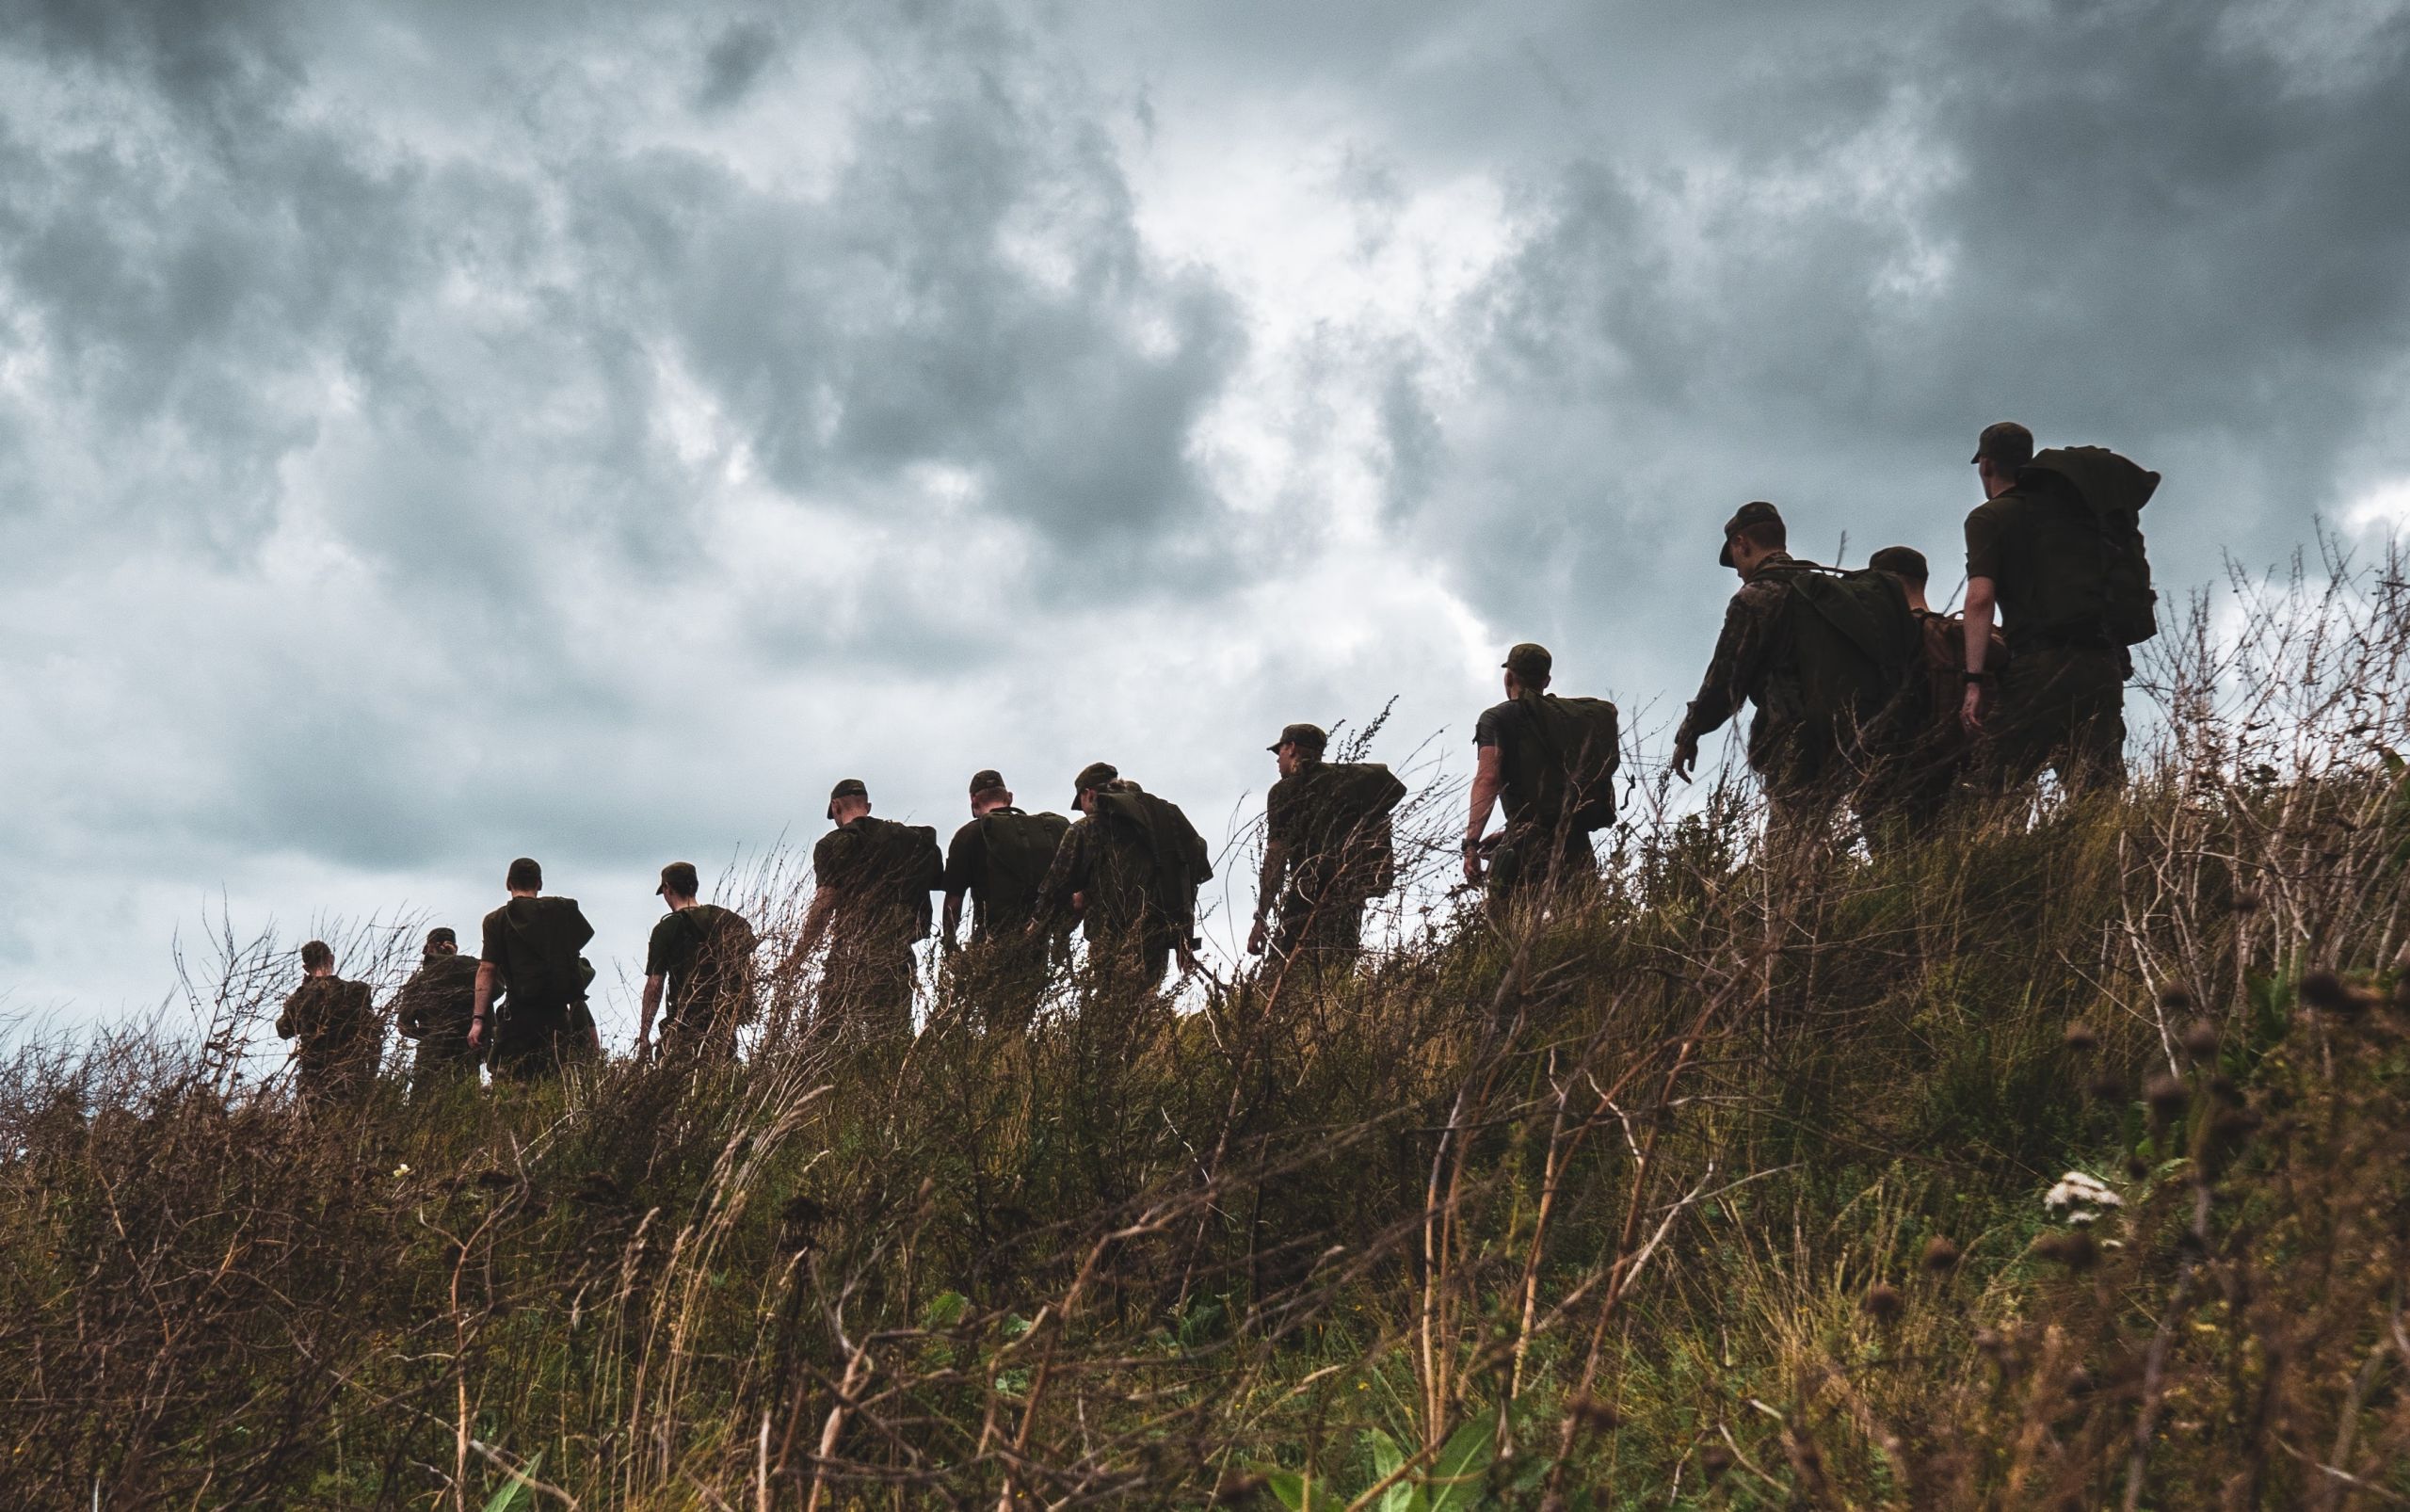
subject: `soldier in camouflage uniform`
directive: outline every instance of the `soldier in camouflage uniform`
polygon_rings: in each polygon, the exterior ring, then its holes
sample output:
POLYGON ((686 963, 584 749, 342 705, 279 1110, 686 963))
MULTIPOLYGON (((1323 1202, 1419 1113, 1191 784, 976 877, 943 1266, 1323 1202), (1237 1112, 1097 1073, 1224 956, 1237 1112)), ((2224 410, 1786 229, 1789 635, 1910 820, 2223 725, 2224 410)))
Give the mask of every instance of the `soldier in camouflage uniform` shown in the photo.
POLYGON ((462 1079, 474 1079, 480 1058, 467 1037, 473 1016, 477 959, 458 954, 455 930, 447 927, 430 929, 426 941, 422 965, 396 993, 393 1005, 398 1033, 416 1043, 411 1083, 413 1099, 462 1079))
POLYGON ((1038 909, 1040 886, 1070 822, 1052 812, 1031 814, 1018 807, 1000 772, 985 768, 971 778, 969 796, 972 818, 956 832, 946 853, 942 936, 951 962, 949 976, 958 999, 973 1005, 987 1029, 1026 1029, 1044 993, 1053 968, 1068 955, 1068 931, 1033 936, 1027 927, 1038 909), (956 941, 967 906, 972 931, 968 947, 957 950, 956 941))
POLYGON ((330 946, 313 940, 301 948, 305 981, 287 998, 275 1027, 280 1037, 294 1040, 300 1095, 306 1105, 320 1106, 361 1097, 375 1078, 381 1054, 381 1026, 372 1007, 369 985, 338 978, 330 946))
MULTIPOLYGON (((1367 812, 1361 795, 1342 792, 1340 779, 1356 768, 1333 768, 1324 761, 1328 736, 1318 725, 1288 724, 1271 748, 1280 777, 1267 794, 1265 850, 1259 880, 1258 903, 1247 943, 1250 954, 1271 953, 1277 959, 1306 958, 1318 967, 1345 968, 1360 954, 1363 912, 1377 885, 1368 837, 1358 832, 1367 812), (1270 920, 1277 906, 1277 926, 1270 920)), ((1385 799, 1390 807, 1405 795, 1404 786, 1390 777, 1385 799)), ((1371 768, 1385 778, 1386 768, 1371 768)))
POLYGON ((1552 680, 1552 653, 1543 645, 1526 642, 1511 647, 1502 665, 1504 700, 1484 711, 1475 723, 1476 766, 1470 791, 1470 807, 1461 854, 1467 883, 1486 885, 1487 905, 1501 917, 1519 900, 1584 893, 1597 884, 1600 872, 1587 832, 1557 824, 1536 807, 1541 794, 1518 782, 1517 774, 1531 771, 1531 753, 1549 749, 1536 708, 1552 680), (1486 832, 1493 807, 1502 808, 1505 825, 1498 833, 1486 832))
POLYGON ((2016 422, 2000 422, 1982 431, 1974 461, 1987 501, 1967 516, 1966 651, 1962 716, 1966 728, 1979 736, 1978 759, 1989 785, 2003 790, 2031 781, 2047 766, 2055 770, 2066 790, 2122 786, 2125 780, 2123 695, 2132 667, 2129 651, 2102 636, 2051 632, 2040 621, 2054 549, 2097 550, 2091 541, 2061 542, 2048 528, 2054 512, 2021 477, 2035 454, 2032 433, 2016 422), (1986 642, 1996 609, 2001 621, 2009 658, 2005 673, 1996 673, 1985 662, 1986 642), (1985 707, 1985 692, 1997 684, 1999 709, 1985 707))
POLYGON ((943 863, 932 831, 876 817, 864 782, 848 778, 832 788, 827 813, 837 827, 816 844, 812 856, 816 886, 800 934, 779 974, 787 975, 827 938, 829 947, 820 984, 815 1029, 881 1044, 909 1038, 915 980, 912 946, 928 934, 932 921, 931 893, 942 884, 943 863))
POLYGON ((1076 912, 1089 947, 1090 968, 1107 987, 1150 992, 1162 985, 1172 957, 1194 970, 1195 890, 1213 875, 1205 844, 1177 807, 1148 794, 1101 761, 1083 769, 1075 782, 1075 804, 1081 814, 1066 834, 1040 888, 1039 913, 1027 927, 1033 936, 1042 934, 1065 909, 1076 912))

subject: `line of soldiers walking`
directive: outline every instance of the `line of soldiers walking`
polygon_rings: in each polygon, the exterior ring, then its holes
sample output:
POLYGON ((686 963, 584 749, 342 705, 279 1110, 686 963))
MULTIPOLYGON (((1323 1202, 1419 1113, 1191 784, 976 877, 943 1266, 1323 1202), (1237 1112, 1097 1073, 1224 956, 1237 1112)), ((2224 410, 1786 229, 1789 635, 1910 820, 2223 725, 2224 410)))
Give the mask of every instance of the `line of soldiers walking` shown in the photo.
MULTIPOLYGON (((1926 558, 1908 546, 1885 547, 1859 571, 1827 568, 1792 555, 1778 508, 1752 501, 1725 522, 1717 561, 1741 578, 1705 676, 1674 737, 1670 772, 1689 781, 1703 738, 1752 705, 1746 757, 1768 798, 1770 849, 1827 832, 1839 809, 1854 802, 1872 842, 1927 824, 1962 790, 2009 791, 2051 767, 2069 791, 2122 783, 2128 649, 2157 631, 2138 515, 2160 477, 2099 447, 2036 452, 2026 427, 2007 421, 1984 429, 1973 460, 1986 501, 1966 519, 1968 587, 1962 615, 1930 607, 1926 558)), ((1155 994, 1174 960, 1194 967, 1197 889, 1213 876, 1211 850, 1179 807, 1098 762, 1074 779, 1073 818, 1023 810, 995 769, 970 779, 970 819, 940 852, 934 828, 879 818, 860 780, 837 782, 812 859, 815 887, 800 928, 767 981, 787 984, 826 946, 808 1031, 871 1045, 910 1036, 915 945, 941 923, 948 989, 990 1029, 1025 1028, 1082 932, 1094 988, 1126 1000, 1155 994)), ((1623 739, 1612 701, 1554 694, 1551 652, 1522 642, 1503 661, 1504 700, 1480 714, 1462 869, 1498 912, 1587 886, 1599 874, 1588 836, 1613 822, 1623 739)), ((430 931, 423 963, 390 1005, 400 1034, 416 1041, 415 1086, 469 1077, 483 1060, 499 1079, 542 1076, 600 1049, 586 997, 593 972, 580 953, 595 933, 573 899, 544 895, 538 862, 512 861, 505 904, 485 917, 477 957, 461 957, 451 929, 430 931)), ((1270 747, 1279 776, 1267 794, 1264 852, 1247 948, 1286 972, 1353 964, 1367 906, 1396 884, 1392 819, 1407 790, 1383 764, 1328 761, 1326 731, 1292 723, 1270 747)), ((735 910, 700 902, 697 869, 683 861, 663 867, 657 892, 668 908, 648 941, 637 1055, 723 1058, 763 1006, 755 927, 735 910)), ((305 1097, 339 1099, 366 1085, 382 1058, 382 1025, 366 985, 339 979, 328 945, 313 941, 277 1030, 295 1041, 305 1097)))

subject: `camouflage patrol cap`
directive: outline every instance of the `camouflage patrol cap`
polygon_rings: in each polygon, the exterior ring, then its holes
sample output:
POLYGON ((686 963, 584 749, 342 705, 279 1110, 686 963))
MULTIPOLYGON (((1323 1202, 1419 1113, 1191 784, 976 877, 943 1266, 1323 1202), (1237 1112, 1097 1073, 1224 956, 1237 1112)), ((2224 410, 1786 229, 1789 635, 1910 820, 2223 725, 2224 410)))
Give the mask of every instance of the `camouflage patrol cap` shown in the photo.
POLYGON ((450 926, 439 926, 429 929, 426 939, 426 948, 431 950, 439 944, 446 944, 457 945, 457 934, 450 926))
POLYGON ((1976 452, 1970 462, 1979 462, 1987 457, 2010 469, 2021 468, 2031 462, 2033 455, 2033 438, 2029 428, 2015 421, 2002 421, 1988 426, 1981 432, 1976 452))
POLYGON ((1004 790, 1006 785, 1000 772, 994 769, 983 769, 971 777, 968 792, 974 796, 982 793, 993 790, 1004 790))
POLYGON ((869 796, 865 783, 860 780, 849 778, 839 781, 831 789, 828 807, 828 815, 833 818, 836 806, 839 801, 849 798, 867 800, 869 796))
POLYGON ((1327 748, 1327 733, 1318 726, 1309 723, 1294 723, 1284 726, 1277 741, 1266 748, 1276 753, 1282 746, 1293 744, 1304 749, 1318 753, 1327 748))
POLYGON ((1536 643, 1518 643, 1511 649, 1502 666, 1515 674, 1519 682, 1532 686, 1543 685, 1550 680, 1552 670, 1552 655, 1547 648, 1536 643))
POLYGON ((674 861, 662 868, 656 893, 665 897, 673 894, 690 898, 698 896, 699 892, 699 876, 696 868, 691 862, 674 861))
POLYGON ((1870 556, 1868 565, 1874 570, 1889 573, 1909 583, 1921 586, 1929 581, 1930 571, 1928 561, 1921 552, 1908 546, 1889 546, 1876 551, 1870 556))
POLYGON ((1075 780, 1074 804, 1082 794, 1106 785, 1118 778, 1117 768, 1107 763, 1095 762, 1083 768, 1075 780))
POLYGON ((1783 523, 1778 511, 1773 504, 1763 501, 1753 501, 1743 505, 1724 525, 1717 565, 1731 568, 1730 542, 1734 537, 1754 526, 1768 524, 1782 528, 1783 523))

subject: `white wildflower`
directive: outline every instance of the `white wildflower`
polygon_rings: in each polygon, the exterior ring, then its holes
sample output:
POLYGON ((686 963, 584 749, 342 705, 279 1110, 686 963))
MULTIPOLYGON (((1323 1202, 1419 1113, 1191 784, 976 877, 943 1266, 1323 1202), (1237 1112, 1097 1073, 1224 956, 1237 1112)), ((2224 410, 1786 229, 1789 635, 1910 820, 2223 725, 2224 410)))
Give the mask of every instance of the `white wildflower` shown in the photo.
POLYGON ((409 1164, 404 1163, 397 1166, 392 1173, 394 1179, 403 1179, 410 1175, 411 1168, 409 1164))
POLYGON ((2044 1198, 2045 1205, 2055 1214, 2065 1209, 2065 1220, 2072 1224, 2088 1224, 2097 1219, 2104 1210, 2121 1208, 2124 1203, 2120 1196, 2100 1181, 2081 1171, 2067 1171, 2044 1198))

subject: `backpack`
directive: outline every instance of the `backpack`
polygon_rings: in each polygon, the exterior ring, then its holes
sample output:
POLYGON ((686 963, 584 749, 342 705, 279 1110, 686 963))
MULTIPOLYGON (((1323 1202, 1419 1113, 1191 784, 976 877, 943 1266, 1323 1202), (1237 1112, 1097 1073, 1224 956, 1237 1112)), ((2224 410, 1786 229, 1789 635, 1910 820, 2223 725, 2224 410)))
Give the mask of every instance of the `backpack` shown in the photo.
POLYGON ((508 989, 506 1005, 514 1012, 528 1013, 583 1006, 595 973, 579 950, 592 935, 574 900, 559 896, 512 900, 506 908, 514 937, 504 982, 508 989))
POLYGON ((994 811, 977 820, 986 856, 985 878, 978 902, 982 920, 997 914, 1011 918, 1025 917, 1035 909, 1040 888, 1070 823, 1065 816, 1050 812, 1036 814, 994 811))
POLYGON ((1522 700, 1533 739, 1514 744, 1516 770, 1507 775, 1518 804, 1534 822, 1552 830, 1561 826, 1569 832, 1585 834, 1612 824, 1616 811, 1613 781, 1620 764, 1619 715, 1616 706, 1607 700, 1543 694, 1522 700))
POLYGON ((1801 563, 1776 568, 1788 588, 1778 628, 1799 675, 1802 716, 1837 732, 1872 726, 1886 714, 1921 716, 1924 700, 1925 637, 1896 578, 1872 569, 1841 570, 1801 563))
POLYGON ((1153 865, 1148 893, 1156 909, 1186 930, 1194 925, 1196 892, 1214 876, 1205 843, 1177 806, 1124 781, 1095 794, 1096 813, 1143 834, 1153 865))
POLYGON ((759 940, 748 920, 733 910, 712 905, 701 905, 679 912, 697 945, 685 981, 679 984, 678 1001, 672 1006, 679 1017, 701 1023, 723 1019, 734 1023, 748 1023, 757 1014, 753 988, 753 958, 759 940))
POLYGON ((1384 764, 1325 764, 1320 770, 1328 836, 1339 870, 1368 898, 1387 895, 1394 887, 1396 871, 1392 813, 1407 794, 1406 786, 1384 764))
POLYGON ((912 906, 916 926, 914 939, 926 938, 933 925, 932 893, 944 886, 944 861, 934 827, 890 823, 879 826, 877 863, 879 872, 896 891, 899 900, 912 906))
POLYGON ((2161 476, 2104 447, 2085 446, 2042 450, 2016 478, 2044 510, 2038 534, 2039 579, 2034 586, 2036 631, 2076 641, 2126 648, 2156 635, 2156 600, 2138 515, 2161 483, 2161 476))
MULTIPOLYGON (((1928 613, 1918 617, 1922 639, 1927 722, 1953 738, 1961 732, 1960 711, 1966 681, 1964 675, 1965 649, 1963 614, 1928 613)), ((2006 666, 2008 651, 2000 632, 1995 627, 1989 633, 1984 668, 1996 675, 2006 666)))

